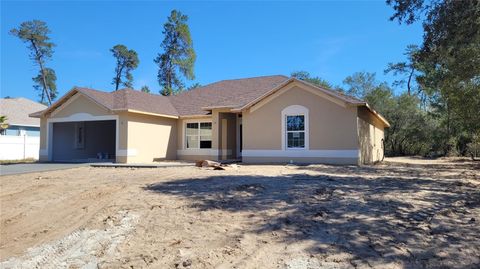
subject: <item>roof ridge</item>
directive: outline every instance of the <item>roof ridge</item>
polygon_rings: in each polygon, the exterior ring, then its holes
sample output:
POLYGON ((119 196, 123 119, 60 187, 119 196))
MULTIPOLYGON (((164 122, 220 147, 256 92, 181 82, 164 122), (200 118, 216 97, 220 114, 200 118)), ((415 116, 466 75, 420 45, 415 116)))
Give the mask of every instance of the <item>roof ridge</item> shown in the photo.
MULTIPOLYGON (((253 79, 269 77, 282 77, 289 78, 289 77, 284 75, 278 74, 276 75, 267 75, 251 77, 247 77, 231 79, 225 79, 215 82, 214 83, 216 83, 226 81, 244 80, 249 79, 253 79)), ((213 83, 209 83, 212 84, 214 84, 213 83)))

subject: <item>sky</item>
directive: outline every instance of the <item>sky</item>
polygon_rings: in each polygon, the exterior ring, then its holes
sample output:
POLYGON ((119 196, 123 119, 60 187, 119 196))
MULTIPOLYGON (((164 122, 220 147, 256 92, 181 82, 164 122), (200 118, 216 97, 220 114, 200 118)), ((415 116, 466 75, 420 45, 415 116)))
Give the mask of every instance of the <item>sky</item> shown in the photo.
MULTIPOLYGON (((17 38, 9 34, 9 30, 28 20, 38 19, 46 22, 51 30, 50 38, 56 45, 54 55, 47 65, 56 71, 58 92, 61 96, 75 86, 82 86, 107 91, 113 91, 112 79, 114 75, 115 61, 109 49, 119 43, 137 51, 140 61, 139 67, 133 71, 135 90, 147 85, 156 94, 160 89, 156 78, 158 69, 153 60, 161 50, 163 24, 173 8, 187 15, 197 59, 195 65, 195 81, 186 81, 187 85, 197 82, 203 85, 221 80, 280 74, 289 75, 294 71, 304 70, 315 76, 319 76, 335 85, 341 85, 344 78, 358 71, 376 72, 378 80, 391 83, 396 78, 389 74, 385 75, 384 70, 389 62, 397 62, 405 59, 404 52, 407 44, 421 44, 422 30, 420 25, 401 25, 388 19, 394 10, 383 1, 347 1, 289 2, 283 1, 249 2, 217 1, 210 2, 102 1, 86 1, 82 2, 68 1, 2 1, 0 9, 0 96, 23 97, 38 100, 38 95, 34 90, 31 78, 38 74, 38 69, 29 58, 26 45, 17 38)), ((403 89, 396 89, 397 93, 403 89)))

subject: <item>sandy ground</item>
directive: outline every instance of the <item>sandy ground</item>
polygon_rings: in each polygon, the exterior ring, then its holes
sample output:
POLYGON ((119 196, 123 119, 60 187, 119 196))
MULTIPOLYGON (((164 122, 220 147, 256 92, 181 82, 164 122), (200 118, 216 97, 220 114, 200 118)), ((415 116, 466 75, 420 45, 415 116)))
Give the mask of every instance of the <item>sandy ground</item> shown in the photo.
POLYGON ((454 159, 432 161, 408 158, 394 158, 383 164, 366 167, 317 165, 303 166, 241 166, 237 169, 217 171, 191 167, 145 169, 84 167, 65 170, 0 177, 0 268, 292 268, 480 268, 480 163, 454 159))

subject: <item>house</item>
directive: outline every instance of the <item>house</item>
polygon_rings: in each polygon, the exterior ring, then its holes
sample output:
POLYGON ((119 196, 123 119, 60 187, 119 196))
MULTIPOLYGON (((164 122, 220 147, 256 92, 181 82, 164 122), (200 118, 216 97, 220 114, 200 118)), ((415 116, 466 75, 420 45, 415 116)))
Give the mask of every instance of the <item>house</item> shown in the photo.
POLYGON ((38 159, 40 135, 40 119, 28 117, 30 113, 48 108, 44 105, 25 98, 0 98, 0 115, 7 117, 8 128, 0 131, 0 160, 14 160, 30 158, 38 159))
POLYGON ((7 117, 7 122, 9 127, 1 133, 1 135, 22 136, 22 135, 35 136, 40 137, 40 120, 36 118, 29 117, 29 114, 33 113, 37 111, 42 110, 47 108, 46 106, 37 102, 25 98, 19 97, 21 98, 0 98, 0 115, 7 117))
POLYGON ((96 159, 107 159, 121 163, 138 163, 169 159, 193 160, 198 159, 212 159, 216 160, 239 159, 246 163, 292 162, 307 163, 360 164, 382 160, 384 128, 389 127, 389 123, 363 101, 289 77, 278 75, 221 81, 168 97, 127 89, 111 92, 75 87, 50 107, 31 115, 41 119, 40 159, 46 161, 92 161, 96 159))

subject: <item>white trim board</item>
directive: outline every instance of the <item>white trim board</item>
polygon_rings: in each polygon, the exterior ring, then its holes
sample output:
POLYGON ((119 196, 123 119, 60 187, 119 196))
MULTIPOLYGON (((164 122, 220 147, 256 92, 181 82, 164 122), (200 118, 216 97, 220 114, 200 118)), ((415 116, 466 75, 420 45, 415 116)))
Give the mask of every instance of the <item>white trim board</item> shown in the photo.
POLYGON ((127 157, 131 157, 136 156, 138 155, 138 151, 135 149, 120 149, 118 150, 117 151, 117 156, 127 157))
POLYGON ((242 157, 308 157, 312 158, 312 157, 335 158, 359 158, 360 153, 358 149, 346 150, 295 150, 243 150, 242 157))

